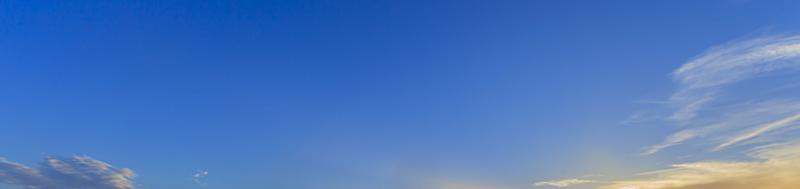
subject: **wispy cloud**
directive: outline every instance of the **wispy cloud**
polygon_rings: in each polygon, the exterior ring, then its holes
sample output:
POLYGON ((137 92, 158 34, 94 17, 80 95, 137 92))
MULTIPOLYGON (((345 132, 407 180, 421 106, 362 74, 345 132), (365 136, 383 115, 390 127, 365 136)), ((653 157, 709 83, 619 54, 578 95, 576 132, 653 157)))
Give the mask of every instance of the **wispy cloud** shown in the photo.
POLYGON ((663 143, 659 144, 649 147, 643 152, 641 153, 644 155, 648 155, 653 154, 665 148, 667 148, 671 146, 677 145, 696 136, 701 133, 696 130, 683 130, 668 137, 663 143))
POLYGON ((132 170, 124 168, 116 168, 107 163, 84 156, 74 156, 69 158, 53 157, 46 158, 39 168, 33 168, 14 162, 9 161, 0 157, 0 182, 21 187, 28 189, 72 189, 76 188, 87 189, 135 189, 132 179, 136 176, 132 170))
MULTIPOLYGON (((706 137, 713 132, 716 137, 729 138, 711 150, 719 150, 741 142, 761 136, 768 131, 781 128, 795 121, 794 115, 800 112, 800 100, 790 95, 783 97, 778 95, 763 97, 755 97, 747 101, 721 100, 736 98, 736 94, 731 94, 730 88, 746 81, 800 70, 800 36, 774 36, 738 41, 711 48, 701 55, 689 61, 673 72, 673 78, 679 82, 678 90, 668 99, 667 104, 677 109, 668 118, 687 128, 668 137, 661 143, 647 148, 641 153, 647 155, 656 153, 666 148, 684 143, 689 140, 706 137), (722 133, 745 133, 737 136, 718 136, 722 133), (784 122, 778 121, 774 124, 768 123, 785 118, 784 122)), ((795 86, 791 81, 778 81, 770 83, 772 88, 785 88, 795 86)))
POLYGON ((760 149, 751 155, 754 159, 750 161, 705 161, 672 165, 670 169, 642 174, 637 178, 619 181, 614 181, 598 188, 603 189, 776 189, 797 188, 800 184, 800 161, 800 145, 795 144, 774 145, 760 149))
POLYGON ((800 159, 800 143, 796 142, 766 145, 755 149, 748 153, 751 160, 743 161, 715 161, 711 160, 676 164, 664 170, 651 171, 638 174, 628 179, 604 181, 598 180, 569 179, 553 181, 539 182, 534 186, 549 186, 559 188, 566 188, 581 184, 595 184, 597 189, 776 189, 797 188, 800 184, 800 159))
POLYGON ((506 187, 500 186, 492 184, 482 183, 471 182, 461 181, 444 181, 438 183, 434 186, 431 188, 440 189, 503 189, 508 187, 506 187))
MULTIPOLYGON (((795 131, 800 125, 800 92, 798 72, 800 68, 800 35, 764 37, 737 41, 712 48, 686 63, 672 73, 679 87, 665 103, 672 108, 672 113, 661 117, 682 129, 666 137, 663 142, 645 148, 642 154, 651 155, 665 149, 679 145, 701 146, 709 152, 705 157, 715 157, 713 152, 728 150, 728 155, 743 153, 751 160, 723 161, 709 159, 676 164, 662 170, 650 171, 622 179, 594 180, 590 182, 600 189, 783 189, 800 187, 800 144, 797 139, 799 133, 795 131), (744 144, 761 147, 747 148, 744 144)), ((580 180, 545 181, 537 184, 558 187, 569 187, 576 183, 589 182, 580 180)))
POLYGON ((597 181, 578 178, 574 178, 570 179, 556 180, 549 181, 545 181, 537 182, 533 185, 539 187, 544 186, 548 186, 552 187, 561 188, 577 185, 582 184, 586 184, 593 183, 597 182, 597 181))
POLYGON ((800 114, 795 114, 795 115, 764 125, 752 131, 747 132, 737 136, 722 144, 721 144, 714 149, 716 151, 732 145, 761 135, 768 131, 780 128, 788 125, 800 120, 800 114))

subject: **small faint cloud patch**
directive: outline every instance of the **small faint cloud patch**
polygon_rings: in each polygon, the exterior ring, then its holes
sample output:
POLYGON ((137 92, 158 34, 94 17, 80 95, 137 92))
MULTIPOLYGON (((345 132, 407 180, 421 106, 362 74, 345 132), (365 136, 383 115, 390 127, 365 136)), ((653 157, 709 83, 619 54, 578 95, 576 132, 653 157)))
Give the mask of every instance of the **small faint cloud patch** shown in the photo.
POLYGON ((209 173, 207 170, 199 170, 192 175, 192 180, 197 184, 202 186, 206 186, 205 180, 209 173))

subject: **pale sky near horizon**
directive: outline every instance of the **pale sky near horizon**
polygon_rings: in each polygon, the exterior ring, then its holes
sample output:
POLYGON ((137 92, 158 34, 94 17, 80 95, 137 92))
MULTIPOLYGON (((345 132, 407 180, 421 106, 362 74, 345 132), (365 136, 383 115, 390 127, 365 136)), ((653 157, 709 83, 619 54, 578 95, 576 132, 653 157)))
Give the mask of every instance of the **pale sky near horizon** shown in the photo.
POLYGON ((207 1, 187 0, 99 1, 9 1, 0 2, 0 158, 0 189, 262 189, 533 189, 537 188, 600 189, 774 189, 800 186, 792 177, 800 176, 800 124, 800 2, 731 0, 709 1, 497 1, 459 0, 344 1, 322 0, 207 1))

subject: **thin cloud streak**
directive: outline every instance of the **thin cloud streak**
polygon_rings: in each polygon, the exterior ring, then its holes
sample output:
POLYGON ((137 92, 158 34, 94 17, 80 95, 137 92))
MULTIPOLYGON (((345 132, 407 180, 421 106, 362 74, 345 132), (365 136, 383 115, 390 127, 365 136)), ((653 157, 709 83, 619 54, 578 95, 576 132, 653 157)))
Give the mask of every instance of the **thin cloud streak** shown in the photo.
MULTIPOLYGON (((723 131, 735 129, 748 130, 755 130, 751 133, 737 136, 716 146, 712 150, 718 150, 748 139, 759 136, 765 132, 778 128, 761 126, 755 129, 751 128, 769 122, 769 118, 780 115, 798 113, 800 109, 792 106, 792 111, 773 113, 769 109, 786 109, 786 104, 772 104, 755 108, 768 109, 760 112, 747 112, 751 110, 740 106, 766 104, 770 101, 758 103, 749 102, 733 103, 718 102, 720 98, 730 96, 726 93, 730 86, 747 80, 770 75, 782 71, 795 71, 800 70, 800 36, 774 36, 734 42, 712 48, 696 58, 689 61, 673 72, 674 79, 678 81, 679 86, 677 91, 670 97, 667 104, 677 109, 667 118, 687 128, 668 137, 662 143, 651 146, 643 150, 641 154, 646 155, 654 154, 666 148, 682 144, 686 141, 700 137, 705 137, 710 133, 719 133, 723 131), (744 118, 733 116, 750 113, 750 117, 744 118), (746 119, 747 125, 729 120, 741 120, 746 119), (717 108, 708 108, 712 104, 717 108), (705 112, 701 117, 700 112, 705 112)), ((784 100, 793 104, 800 104, 800 100, 791 97, 784 100)), ((781 87, 792 84, 777 83, 775 87, 781 87)))
POLYGON ((658 152, 664 149, 672 146, 677 145, 685 141, 693 138, 697 136, 698 132, 695 130, 685 130, 674 134, 667 138, 665 142, 660 144, 649 147, 643 152, 642 151, 641 155, 650 155, 658 152))
POLYGON ((595 183, 598 181, 576 178, 571 179, 556 180, 548 181, 543 181, 535 183, 534 186, 538 187, 547 186, 558 188, 562 188, 577 185, 584 184, 595 183))
POLYGON ((717 151, 740 142, 756 137, 765 133, 766 132, 782 127, 789 125, 794 122, 800 120, 800 114, 796 114, 793 116, 789 117, 767 124, 760 127, 755 130, 740 135, 716 147, 713 151, 717 151))

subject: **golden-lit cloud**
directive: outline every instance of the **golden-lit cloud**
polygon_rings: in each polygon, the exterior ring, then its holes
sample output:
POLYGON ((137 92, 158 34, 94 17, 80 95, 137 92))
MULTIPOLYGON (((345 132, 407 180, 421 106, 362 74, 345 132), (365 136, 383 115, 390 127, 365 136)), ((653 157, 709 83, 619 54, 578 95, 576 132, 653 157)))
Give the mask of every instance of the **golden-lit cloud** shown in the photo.
POLYGON ((597 188, 602 189, 781 189, 800 188, 800 151, 800 144, 796 143, 765 147, 752 154, 754 159, 750 161, 707 161, 679 164, 673 165, 670 169, 641 174, 636 178, 619 181, 613 181, 606 185, 597 188))

